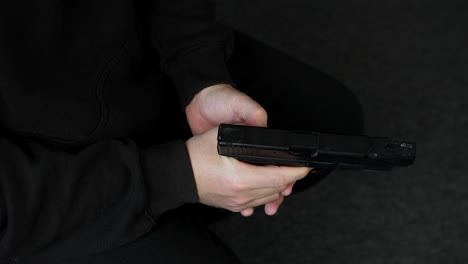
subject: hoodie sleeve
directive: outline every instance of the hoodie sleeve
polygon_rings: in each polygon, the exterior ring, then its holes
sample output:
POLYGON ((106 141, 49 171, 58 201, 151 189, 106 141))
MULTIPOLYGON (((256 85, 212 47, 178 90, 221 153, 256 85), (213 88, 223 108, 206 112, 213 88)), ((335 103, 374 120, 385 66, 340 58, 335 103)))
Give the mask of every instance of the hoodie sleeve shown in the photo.
POLYGON ((151 0, 149 11, 149 24, 151 45, 156 48, 161 58, 161 68, 173 81, 177 89, 183 110, 190 102, 194 95, 204 88, 212 85, 224 83, 236 87, 225 63, 231 55, 234 44, 234 35, 231 29, 215 21, 216 13, 216 1, 212 0, 151 0))
POLYGON ((81 148, 70 148, 48 143, 44 140, 14 135, 0 130, 0 262, 5 259, 17 261, 23 258, 46 259, 87 255, 124 245, 149 232, 154 225, 156 219, 164 212, 186 203, 193 203, 198 201, 197 191, 188 153, 185 144, 181 139, 160 145, 140 147, 131 139, 114 139, 102 140, 81 148))

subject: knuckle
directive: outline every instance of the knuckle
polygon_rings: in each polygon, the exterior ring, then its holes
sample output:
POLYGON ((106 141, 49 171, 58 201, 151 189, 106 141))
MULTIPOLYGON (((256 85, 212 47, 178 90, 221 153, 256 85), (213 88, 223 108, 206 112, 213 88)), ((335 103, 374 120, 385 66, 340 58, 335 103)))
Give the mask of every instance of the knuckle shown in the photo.
POLYGON ((284 191, 288 189, 290 186, 288 183, 287 185, 282 186, 278 189, 281 191, 284 191))
POLYGON ((273 201, 278 199, 280 197, 280 193, 276 193, 272 195, 272 199, 273 201))
POLYGON ((243 207, 239 206, 232 206, 229 210, 233 212, 236 212, 237 213, 242 211, 243 209, 243 207))
POLYGON ((229 184, 232 191, 237 192, 238 192, 242 191, 246 189, 245 183, 243 181, 239 180, 232 180, 229 184))
POLYGON ((268 197, 264 204, 266 204, 271 203, 275 201, 280 197, 279 194, 280 193, 276 193, 268 197))
POLYGON ((285 178, 284 174, 279 174, 278 176, 273 178, 273 185, 276 187, 280 188, 286 185, 287 185, 286 176, 285 178))
POLYGON ((233 201, 234 206, 241 206, 247 203, 248 203, 248 199, 245 197, 234 197, 232 203, 233 201))

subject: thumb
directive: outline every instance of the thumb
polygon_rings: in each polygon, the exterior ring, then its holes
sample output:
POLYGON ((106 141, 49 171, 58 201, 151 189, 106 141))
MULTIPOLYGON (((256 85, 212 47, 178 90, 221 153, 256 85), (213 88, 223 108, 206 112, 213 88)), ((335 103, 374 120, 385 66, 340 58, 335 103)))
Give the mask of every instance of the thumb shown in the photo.
POLYGON ((244 121, 244 124, 254 126, 260 126, 265 127, 267 126, 268 116, 266 110, 257 102, 251 98, 247 96, 240 106, 237 109, 238 116, 244 121))

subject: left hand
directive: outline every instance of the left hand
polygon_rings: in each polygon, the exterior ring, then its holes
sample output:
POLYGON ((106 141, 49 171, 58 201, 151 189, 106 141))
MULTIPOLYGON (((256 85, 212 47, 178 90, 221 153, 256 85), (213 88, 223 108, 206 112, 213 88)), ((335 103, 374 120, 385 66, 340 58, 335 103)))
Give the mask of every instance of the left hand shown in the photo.
MULTIPOLYGON (((193 135, 203 133, 213 128, 218 126, 222 123, 255 126, 267 126, 267 112, 262 106, 250 97, 228 84, 218 84, 205 88, 197 93, 185 109, 187 120, 193 135)), ((284 197, 289 195, 292 192, 293 182, 284 191, 280 193, 280 197, 276 200, 269 203, 265 204, 265 213, 269 215, 274 215, 283 201, 284 197)), ((255 208, 247 208, 240 213, 244 216, 249 216, 253 214, 255 208)))
POLYGON ((255 126, 267 126, 267 113, 263 107, 251 98, 228 84, 219 84, 205 88, 195 95, 192 100, 185 109, 187 120, 193 135, 200 134, 220 125, 221 123, 246 125, 255 126))

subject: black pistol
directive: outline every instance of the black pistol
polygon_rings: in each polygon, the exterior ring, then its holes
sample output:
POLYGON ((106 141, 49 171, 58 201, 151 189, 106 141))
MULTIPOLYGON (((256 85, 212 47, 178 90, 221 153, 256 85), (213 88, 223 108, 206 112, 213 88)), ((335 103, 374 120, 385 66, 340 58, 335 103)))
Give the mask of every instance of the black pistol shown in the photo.
POLYGON ((328 134, 316 132, 292 130, 285 130, 260 127, 220 124, 218 132, 218 153, 225 156, 232 157, 244 162, 257 165, 271 165, 309 167, 316 169, 327 168, 332 169, 336 168, 369 171, 387 171, 397 166, 407 166, 414 163, 416 152, 416 143, 383 137, 374 137, 351 135, 328 134))

